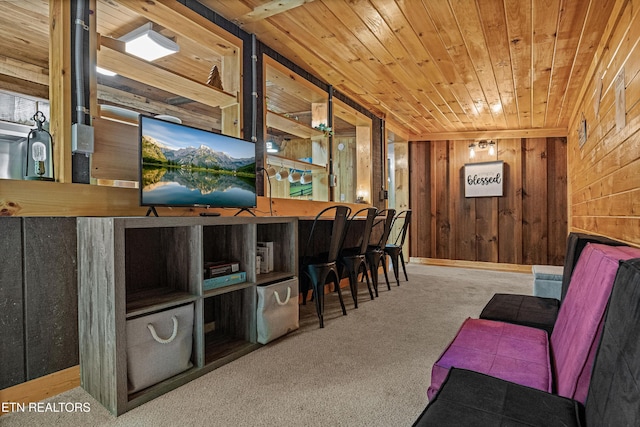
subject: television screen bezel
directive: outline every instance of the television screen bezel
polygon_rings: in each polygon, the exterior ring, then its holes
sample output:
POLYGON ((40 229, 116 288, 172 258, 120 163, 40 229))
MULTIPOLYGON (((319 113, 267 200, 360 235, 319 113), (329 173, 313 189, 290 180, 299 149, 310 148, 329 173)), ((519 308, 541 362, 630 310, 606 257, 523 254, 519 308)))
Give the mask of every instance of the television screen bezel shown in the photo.
MULTIPOLYGON (((142 123, 143 119, 147 119, 168 124, 172 126, 188 128, 222 137, 231 141, 239 141, 245 143, 253 144, 254 148, 254 159, 257 160, 256 144, 252 141, 237 137, 211 131, 184 124, 161 119, 149 115, 139 114, 138 121, 138 164, 139 168, 138 172, 139 202, 140 206, 151 207, 181 207, 185 208, 194 207, 218 209, 230 208, 237 209, 253 209, 257 208, 257 182, 254 178, 254 183, 255 191, 252 205, 234 205, 224 204, 226 205, 193 203, 186 204, 174 203, 150 203, 143 200, 144 189, 142 183, 143 164, 142 151, 142 123)), ((257 172, 254 171, 255 175, 257 179, 257 172)))

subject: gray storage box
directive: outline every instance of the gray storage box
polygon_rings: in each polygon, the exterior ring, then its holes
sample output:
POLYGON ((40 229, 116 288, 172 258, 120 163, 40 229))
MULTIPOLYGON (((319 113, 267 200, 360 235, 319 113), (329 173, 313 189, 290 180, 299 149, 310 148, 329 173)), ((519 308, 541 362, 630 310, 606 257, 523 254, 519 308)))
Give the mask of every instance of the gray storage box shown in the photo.
POLYGON ((298 283, 297 277, 288 280, 265 286, 257 286, 258 297, 257 312, 257 342, 265 344, 291 331, 299 328, 298 283))
POLYGON ((191 360, 193 335, 194 303, 186 305, 126 321, 128 384, 128 392, 132 393, 148 387, 188 369, 192 366, 191 360))

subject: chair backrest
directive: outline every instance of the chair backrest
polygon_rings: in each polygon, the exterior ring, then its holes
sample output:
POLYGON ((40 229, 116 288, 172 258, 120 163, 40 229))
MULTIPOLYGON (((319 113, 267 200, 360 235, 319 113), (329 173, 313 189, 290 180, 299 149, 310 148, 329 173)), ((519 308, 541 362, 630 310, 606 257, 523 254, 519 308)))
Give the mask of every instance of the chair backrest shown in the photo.
POLYGON ((374 223, 374 227, 375 226, 383 221, 384 226, 383 231, 381 235, 379 240, 374 244, 371 243, 369 244, 375 246, 380 249, 383 249, 386 244, 392 228, 393 222, 395 218, 395 209, 386 209, 378 211, 376 218, 377 217, 384 217, 374 223))
POLYGON ((348 231, 354 221, 359 221, 359 216, 366 211, 367 215, 365 221, 364 228, 362 232, 362 238, 360 241, 359 254, 364 254, 366 251, 369 244, 375 218, 377 214, 377 208, 373 207, 367 207, 359 210, 353 214, 349 221, 349 224, 347 230, 348 231))
POLYGON ((585 407, 586 426, 640 426, 640 258, 621 262, 616 278, 608 307, 601 339, 594 366, 585 407))
POLYGON ((340 205, 335 205, 324 209, 316 215, 305 249, 305 259, 312 255, 311 249, 317 245, 316 237, 317 224, 321 221, 328 221, 325 217, 333 213, 332 229, 327 257, 327 262, 331 262, 336 261, 342 247, 346 233, 347 221, 349 217, 351 210, 348 206, 340 205))
POLYGON ((409 226, 411 221, 411 217, 412 211, 410 210, 400 211, 395 217, 394 222, 401 220, 399 219, 404 219, 401 230, 393 243, 401 248, 404 244, 409 226))
POLYGON ((606 244, 612 246, 622 246, 626 244, 601 236, 582 233, 571 232, 567 239, 567 246, 564 264, 561 294, 561 301, 564 300, 567 293, 573 271, 578 261, 580 255, 587 243, 597 243, 606 244))
POLYGON ((558 395, 585 402, 598 340, 601 333, 605 310, 609 299, 620 261, 640 257, 640 249, 626 246, 616 246, 588 243, 582 252, 574 271, 566 298, 560 308, 550 339, 556 389, 558 395))

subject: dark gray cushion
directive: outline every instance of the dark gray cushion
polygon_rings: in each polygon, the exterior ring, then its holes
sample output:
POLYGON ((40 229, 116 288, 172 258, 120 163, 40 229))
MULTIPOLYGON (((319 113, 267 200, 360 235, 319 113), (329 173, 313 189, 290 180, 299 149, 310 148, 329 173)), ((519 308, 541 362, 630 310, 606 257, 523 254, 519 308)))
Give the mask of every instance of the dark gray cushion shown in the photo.
MULTIPOLYGON (((534 327, 546 330, 550 335, 555 324, 560 304, 555 299, 535 296, 504 294, 495 294, 484 308, 479 317, 483 319, 494 320, 534 327), (550 300, 555 300, 555 303, 550 300)), ((567 292, 572 274, 579 257, 587 243, 599 243, 614 246, 621 246, 625 244, 605 237, 581 233, 570 233, 567 239, 567 246, 563 270, 561 300, 563 300, 567 292)))
POLYGON ((468 370, 452 368, 439 392, 414 424, 414 426, 472 426, 476 427, 489 426, 584 426, 583 407, 579 402, 468 370))
POLYGON ((499 294, 494 295, 484 308, 480 315, 481 319, 501 321, 542 329, 547 331, 550 336, 557 317, 560 303, 557 299, 514 294, 499 294))
POLYGON ((586 403, 586 415, 589 426, 640 426, 640 258, 621 263, 614 285, 599 349, 594 363, 594 367, 586 403))

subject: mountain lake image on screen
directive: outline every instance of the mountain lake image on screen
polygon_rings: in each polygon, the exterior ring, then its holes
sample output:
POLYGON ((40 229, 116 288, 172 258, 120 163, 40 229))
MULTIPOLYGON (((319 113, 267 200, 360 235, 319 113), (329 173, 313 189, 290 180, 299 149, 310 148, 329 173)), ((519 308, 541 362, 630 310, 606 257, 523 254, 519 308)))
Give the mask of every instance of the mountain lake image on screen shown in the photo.
POLYGON ((247 208, 256 207, 255 143, 245 140, 141 115, 139 120, 140 158, 140 201, 142 206, 193 206, 247 208))

